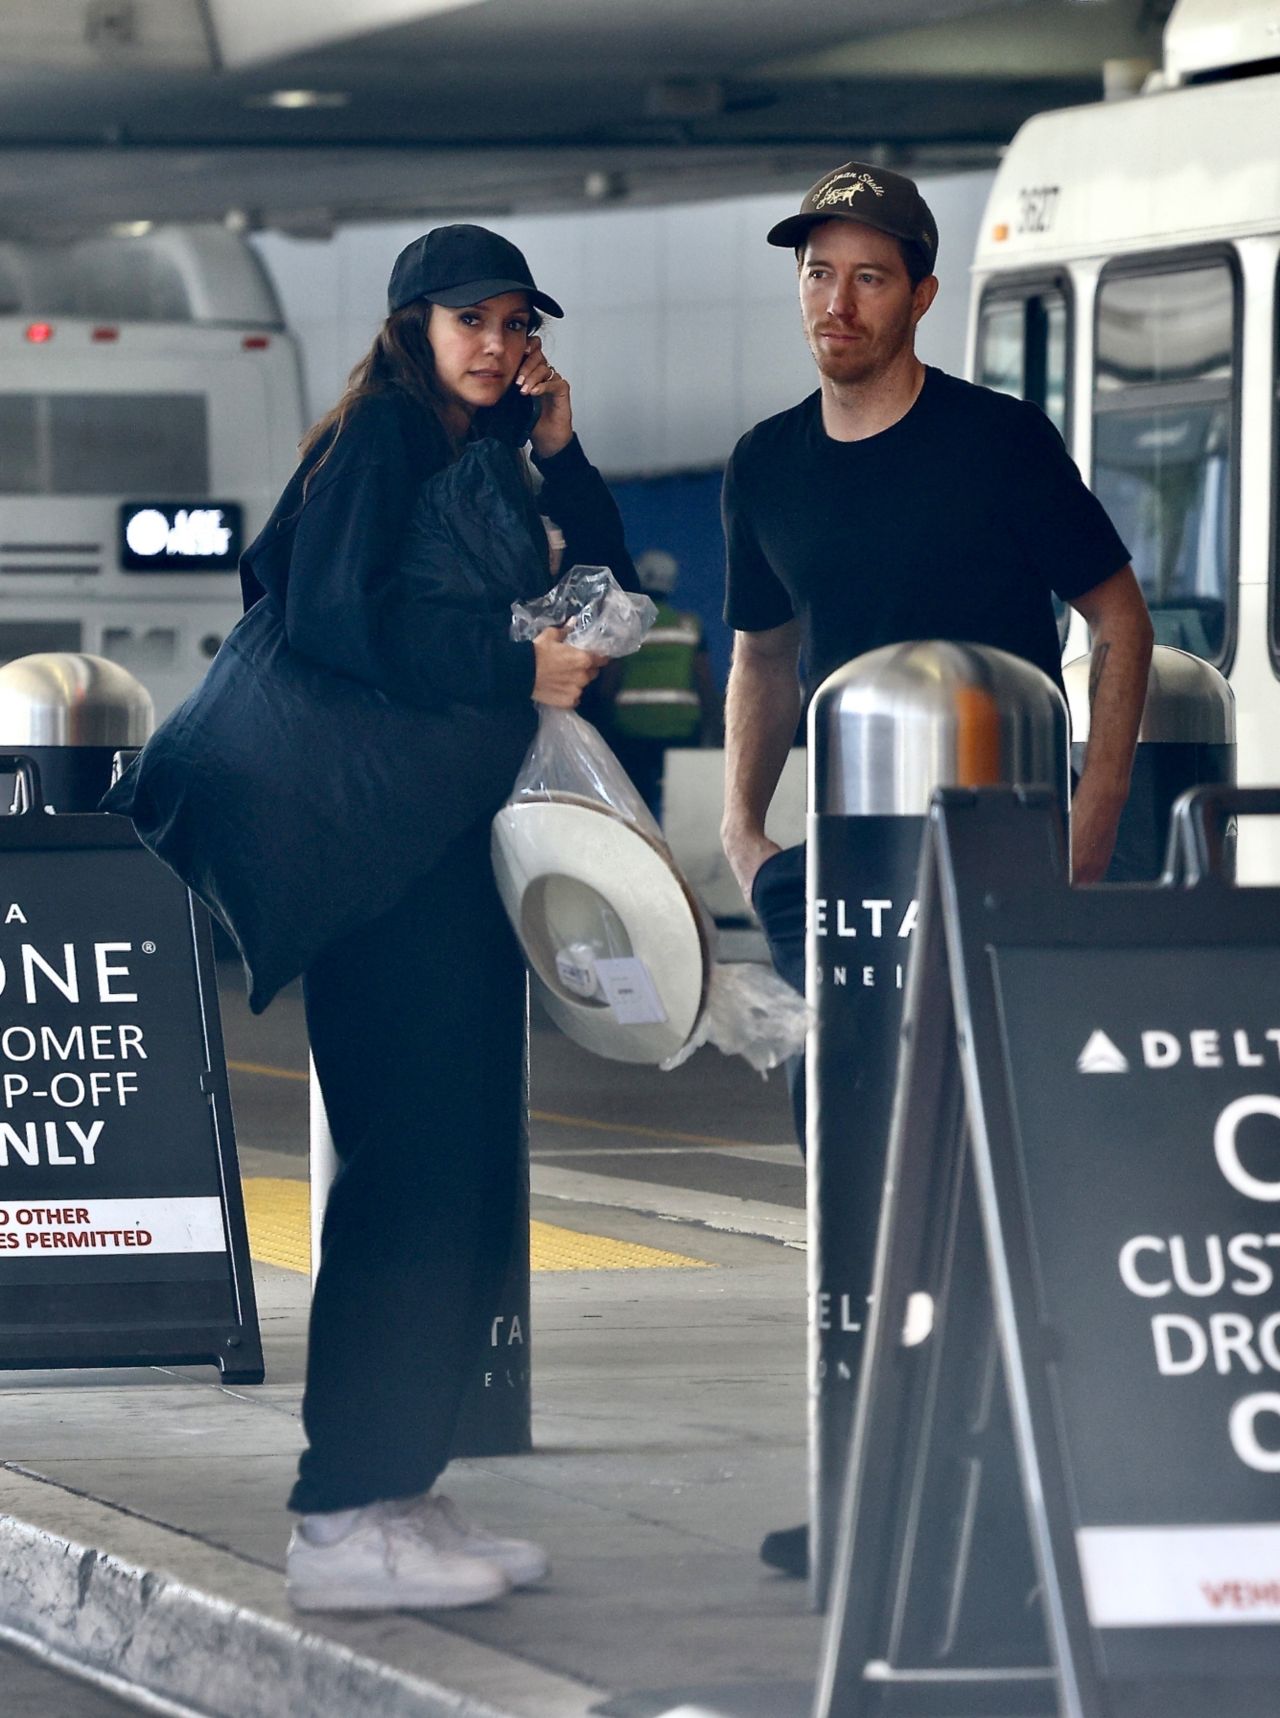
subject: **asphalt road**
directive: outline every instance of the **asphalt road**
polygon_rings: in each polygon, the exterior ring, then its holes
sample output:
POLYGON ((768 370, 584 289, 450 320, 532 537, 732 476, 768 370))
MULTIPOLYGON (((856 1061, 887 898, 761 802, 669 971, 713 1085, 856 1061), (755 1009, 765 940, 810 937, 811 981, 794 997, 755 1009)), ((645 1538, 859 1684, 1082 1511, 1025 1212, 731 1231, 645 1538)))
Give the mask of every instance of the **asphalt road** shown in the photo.
POLYGON ((0 1706, 5 1718, 121 1718, 122 1714, 139 1712, 145 1708, 104 1693, 89 1684, 51 1669, 40 1661, 0 1644, 0 1706))
MULTIPOLYGON (((709 1193, 726 1194, 799 1208, 804 1203, 804 1172, 793 1139, 785 1075, 777 1069, 765 1079, 741 1060, 705 1047, 672 1073, 609 1061, 578 1048, 544 1018, 534 1017, 531 1053, 531 1156, 558 1165, 574 1158, 582 1169, 709 1193), (788 1147, 779 1161, 752 1162, 732 1150, 741 1145, 788 1147)), ((224 960, 218 976, 238 1144, 304 1158, 308 1149, 307 1041, 300 986, 290 986, 261 1017, 249 1014, 238 965, 224 960)))

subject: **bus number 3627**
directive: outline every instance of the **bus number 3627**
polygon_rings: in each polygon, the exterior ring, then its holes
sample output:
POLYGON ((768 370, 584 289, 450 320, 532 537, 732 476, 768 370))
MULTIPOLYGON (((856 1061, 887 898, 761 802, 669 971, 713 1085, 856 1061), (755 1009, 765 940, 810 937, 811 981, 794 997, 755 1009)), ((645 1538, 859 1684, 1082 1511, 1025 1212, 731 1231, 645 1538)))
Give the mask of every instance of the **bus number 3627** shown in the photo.
POLYGON ((1060 186, 1053 185, 1020 189, 1018 196, 1019 212, 1017 229, 1019 233, 1044 234, 1050 231, 1053 223, 1060 194, 1060 186))

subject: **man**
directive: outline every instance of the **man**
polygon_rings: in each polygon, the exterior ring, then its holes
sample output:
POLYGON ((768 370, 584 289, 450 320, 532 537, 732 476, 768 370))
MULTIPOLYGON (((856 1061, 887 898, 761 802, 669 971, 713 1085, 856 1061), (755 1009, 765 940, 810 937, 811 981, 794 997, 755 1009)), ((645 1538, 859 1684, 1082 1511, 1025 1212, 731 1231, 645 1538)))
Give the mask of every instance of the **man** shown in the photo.
POLYGON ((639 652, 612 664, 603 677, 602 693, 608 707, 606 734, 617 755, 656 818, 660 821, 665 751, 671 748, 719 744, 722 731, 722 700, 712 672, 706 638, 698 615, 677 609, 672 602, 680 568, 674 556, 661 549, 648 549, 636 558, 635 567, 642 589, 654 599, 659 613, 639 652))
MULTIPOLYGON (((736 635, 726 706, 726 797, 721 840, 744 895, 755 902, 780 974, 804 988, 804 849, 781 850, 764 833, 766 815, 804 703, 829 672, 870 649, 915 639, 944 638, 993 646, 1022 656, 1062 685, 1053 592, 1084 614, 1093 637, 1092 738, 1073 804, 1071 858, 1076 882, 1097 881, 1107 869, 1125 799, 1147 680, 1153 632, 1124 546, 1039 408, 926 367, 915 354, 915 330, 936 296, 937 223, 910 178, 853 161, 826 175, 805 195, 799 213, 774 226, 767 241, 796 252, 803 330, 819 373, 819 389, 800 404, 759 424, 739 441, 726 472, 722 505, 728 553, 725 616, 736 635)), ((771 1535, 763 1555, 802 1574, 804 1541, 797 1535, 771 1535)), ((803 1149, 803 1082, 793 1088, 803 1149)))

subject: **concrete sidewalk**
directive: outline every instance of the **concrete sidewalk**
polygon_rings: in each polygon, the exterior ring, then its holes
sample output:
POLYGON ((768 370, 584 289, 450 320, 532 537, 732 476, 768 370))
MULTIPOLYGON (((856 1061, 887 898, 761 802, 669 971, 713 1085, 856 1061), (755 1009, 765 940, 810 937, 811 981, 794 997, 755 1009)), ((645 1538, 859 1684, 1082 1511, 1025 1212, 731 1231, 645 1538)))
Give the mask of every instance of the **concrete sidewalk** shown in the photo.
MULTIPOLYGON (((672 1712, 806 1718, 821 1634, 802 1584, 770 1576, 755 1557, 761 1534, 805 1514, 803 1254, 782 1241, 705 1227, 687 1204, 673 1221, 610 1202, 608 1178, 585 1175, 534 1198, 537 1219, 684 1255, 711 1268, 557 1271, 533 1277, 534 1454, 454 1464, 446 1483, 468 1514, 547 1545, 554 1561, 550 1582, 483 1610, 351 1620, 292 1616, 280 1576, 290 1523, 283 1502, 297 1455, 308 1279, 297 1272, 255 1265, 267 1368, 263 1387, 223 1389, 210 1369, 0 1374, 0 1628, 35 1638, 66 1661, 150 1693, 152 1709, 240 1718, 588 1718, 653 1718, 672 1712)), ((297 1176, 298 1160, 246 1151, 246 1173, 297 1176)))

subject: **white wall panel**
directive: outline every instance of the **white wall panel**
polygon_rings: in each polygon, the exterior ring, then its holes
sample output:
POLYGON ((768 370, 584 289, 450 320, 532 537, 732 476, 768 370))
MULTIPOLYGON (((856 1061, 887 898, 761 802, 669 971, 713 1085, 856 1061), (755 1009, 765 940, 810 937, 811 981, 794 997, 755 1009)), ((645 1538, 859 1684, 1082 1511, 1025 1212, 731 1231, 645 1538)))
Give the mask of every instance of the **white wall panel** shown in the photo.
POLYGON ((628 211, 610 210, 578 218, 590 226, 585 228, 575 309, 588 308, 609 311, 631 306, 651 308, 659 304, 660 259, 665 211, 659 209, 628 211))
POLYGON ((386 312, 386 290, 392 264, 402 248, 420 234, 416 224, 379 224, 356 226, 339 235, 327 248, 337 248, 341 258, 339 288, 341 296, 341 314, 350 321, 357 336, 355 344, 361 351, 367 346, 386 312))
POLYGON ((926 194, 939 226, 940 240, 938 264, 939 294, 917 333, 917 352, 927 362, 959 374, 963 369, 970 272, 977 236, 993 174, 963 174, 929 182, 926 194))
POLYGON ((751 425, 794 404, 813 391, 817 383, 817 375, 802 334, 798 308, 792 296, 781 302, 751 302, 743 308, 736 327, 736 359, 742 403, 741 416, 733 442, 751 425))
POLYGON ((794 195, 775 195, 737 201, 734 206, 736 218, 738 257, 743 297, 751 301, 793 300, 796 289, 796 265, 792 252, 767 244, 766 234, 777 221, 796 212, 804 189, 799 187, 794 195))
POLYGON ((574 321, 586 306, 583 286, 584 260, 589 241, 594 243, 593 217, 527 217, 518 220, 482 221, 485 225, 494 225, 520 247, 529 262, 535 281, 563 306, 567 320, 574 321))
POLYGON ((659 340, 662 318, 657 306, 646 309, 596 310, 582 318, 576 334, 578 355, 573 378, 575 418, 591 460, 609 473, 656 469, 662 464, 660 395, 654 381, 659 370, 659 340))
MULTIPOLYGON (((816 383, 800 330, 793 258, 764 242, 770 225, 797 208, 803 187, 791 194, 654 208, 614 208, 584 213, 522 217, 495 223, 525 251, 538 283, 565 305, 567 319, 547 332, 554 361, 572 380, 579 423, 592 457, 609 472, 663 471, 721 462, 749 424, 800 400, 816 383)), ((388 223, 344 228, 327 241, 300 241, 269 233, 256 240, 302 345, 312 416, 328 408, 384 314, 386 280, 397 252, 418 233, 414 225, 388 223)), ((991 175, 971 174, 921 182, 941 227, 940 296, 921 328, 920 355, 954 372, 962 370, 969 262, 991 175)))
POLYGON ((741 300, 742 290, 739 251, 739 206, 736 201, 669 206, 662 211, 661 268, 658 289, 667 304, 717 305, 722 300, 734 305, 741 300))
POLYGON ((569 379, 572 387, 575 412, 580 412, 579 395, 588 392, 579 387, 584 336, 591 323, 567 316, 564 320, 547 319, 539 330, 549 361, 569 379))
POLYGON ((738 318, 719 307, 668 302, 661 348, 655 355, 658 372, 655 378, 662 397, 662 426, 656 467, 689 468, 713 466, 723 461, 725 424, 742 420, 736 334, 738 318))

